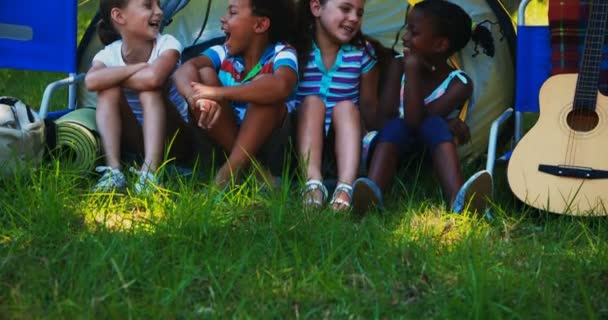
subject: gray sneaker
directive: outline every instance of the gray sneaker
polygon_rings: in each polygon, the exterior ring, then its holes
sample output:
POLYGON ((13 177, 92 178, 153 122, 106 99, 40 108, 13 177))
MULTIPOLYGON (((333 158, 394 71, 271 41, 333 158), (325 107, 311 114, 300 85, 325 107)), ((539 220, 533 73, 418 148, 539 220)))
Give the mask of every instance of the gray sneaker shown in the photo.
POLYGON ((109 192, 114 190, 119 191, 123 191, 126 187, 126 179, 123 173, 119 169, 106 166, 99 166, 95 168, 95 172, 102 174, 96 185, 92 189, 93 192, 109 192))
POLYGON ((470 212, 476 212, 481 214, 485 213, 488 206, 488 201, 492 196, 492 192, 493 184, 492 177, 488 171, 482 170, 470 177, 463 185, 459 191, 452 205, 452 212, 460 214, 466 209, 470 212))
POLYGON ((147 171, 141 171, 131 167, 130 171, 137 175, 137 179, 134 185, 134 193, 140 195, 150 194, 156 192, 160 187, 160 183, 159 179, 153 172, 147 171))

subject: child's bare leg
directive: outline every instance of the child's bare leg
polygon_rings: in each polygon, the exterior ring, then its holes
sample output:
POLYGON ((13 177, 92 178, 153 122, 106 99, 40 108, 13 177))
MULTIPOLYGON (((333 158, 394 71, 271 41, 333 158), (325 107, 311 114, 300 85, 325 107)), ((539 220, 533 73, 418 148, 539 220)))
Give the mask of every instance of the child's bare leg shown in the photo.
POLYGON ((325 103, 317 96, 308 96, 302 102, 298 109, 297 132, 297 149, 299 157, 306 165, 306 174, 307 180, 322 180, 322 175, 321 170, 325 116, 325 103))
MULTIPOLYGON (((296 146, 299 159, 304 167, 307 181, 314 180, 322 181, 322 176, 321 168, 322 162, 323 142, 324 134, 325 114, 326 108, 324 102, 317 96, 308 96, 302 102, 298 108, 298 113, 296 137, 296 146)), ((315 189, 305 196, 305 202, 323 204, 324 196, 322 189, 315 189)))
POLYGON ((451 204, 454 200, 460 188, 463 184, 463 180, 460 163, 457 153, 456 146, 453 142, 445 142, 436 146, 432 154, 433 166, 441 185, 447 201, 451 204))
POLYGON ((237 135, 227 160, 218 171, 215 180, 216 183, 221 186, 229 182, 233 174, 237 174, 251 163, 251 158, 254 157, 276 128, 281 125, 287 113, 286 106, 282 103, 277 105, 256 105, 252 104, 248 105, 246 114, 237 135))
POLYGON ((121 88, 117 87, 98 92, 96 112, 96 120, 99 133, 101 137, 103 147, 105 156, 106 165, 112 168, 120 169, 120 154, 122 129, 121 112, 121 99, 123 99, 121 88))
POLYGON ((453 136, 446 120, 442 117, 434 115, 426 117, 417 129, 417 134, 426 146, 430 149, 434 170, 439 180, 445 197, 449 204, 453 203, 459 190, 463 183, 461 169, 453 136))
MULTIPOLYGON (((356 177, 359 165, 361 150, 361 122, 359 110, 355 104, 349 101, 344 101, 339 103, 333 108, 332 115, 332 123, 335 133, 335 149, 338 173, 338 182, 348 185, 352 185, 356 177)), ((350 204, 350 195, 345 192, 340 192, 336 197, 350 204)), ((336 203, 333 209, 345 209, 344 205, 336 203)))
POLYGON ((384 193, 390 185, 398 167, 398 148, 394 143, 382 142, 376 145, 373 152, 371 162, 368 171, 368 178, 374 182, 384 193))
POLYGON ((170 157, 174 157, 178 160, 182 160, 192 155, 193 145, 193 138, 192 129, 182 117, 176 106, 165 96, 166 116, 167 130, 165 140, 166 146, 168 143, 170 157))
POLYGON ((141 169, 142 172, 153 172, 157 170, 162 160, 163 156, 166 127, 166 108, 163 96, 161 91, 148 91, 139 93, 139 96, 143 111, 143 118, 144 156, 144 162, 141 169))

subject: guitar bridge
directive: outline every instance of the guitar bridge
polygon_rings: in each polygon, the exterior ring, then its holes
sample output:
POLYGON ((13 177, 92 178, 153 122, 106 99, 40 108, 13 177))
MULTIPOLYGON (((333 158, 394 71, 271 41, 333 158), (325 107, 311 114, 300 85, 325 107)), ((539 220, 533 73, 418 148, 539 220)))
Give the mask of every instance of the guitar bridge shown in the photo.
POLYGON ((563 165, 551 165, 539 164, 538 171, 557 176, 564 177, 584 179, 604 179, 608 178, 608 171, 604 170, 599 170, 588 167, 584 167, 563 165))

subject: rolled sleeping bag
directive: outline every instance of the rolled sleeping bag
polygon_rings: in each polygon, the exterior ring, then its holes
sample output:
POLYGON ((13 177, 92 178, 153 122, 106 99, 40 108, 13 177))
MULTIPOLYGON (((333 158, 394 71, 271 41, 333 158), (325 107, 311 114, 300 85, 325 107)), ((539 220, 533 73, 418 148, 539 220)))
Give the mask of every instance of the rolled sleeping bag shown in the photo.
POLYGON ((83 108, 72 111, 56 120, 56 150, 60 152, 59 156, 65 161, 70 161, 69 165, 78 170, 87 171, 92 171, 101 154, 101 142, 97 130, 95 114, 95 109, 91 108, 83 108))

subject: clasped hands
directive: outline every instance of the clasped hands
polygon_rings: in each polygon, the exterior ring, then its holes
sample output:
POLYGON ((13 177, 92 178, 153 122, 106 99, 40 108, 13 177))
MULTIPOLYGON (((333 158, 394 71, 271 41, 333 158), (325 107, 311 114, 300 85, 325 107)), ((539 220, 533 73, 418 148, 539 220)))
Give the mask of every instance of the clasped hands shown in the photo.
POLYGON ((217 121, 221 113, 221 103, 220 105, 221 98, 219 95, 218 88, 201 84, 196 82, 191 82, 190 85, 194 92, 186 99, 194 116, 198 126, 209 131, 217 121))

